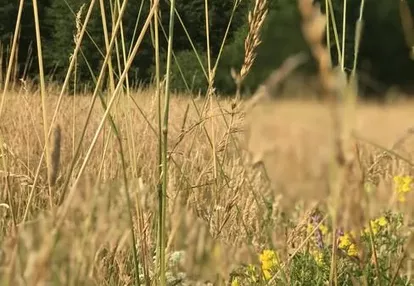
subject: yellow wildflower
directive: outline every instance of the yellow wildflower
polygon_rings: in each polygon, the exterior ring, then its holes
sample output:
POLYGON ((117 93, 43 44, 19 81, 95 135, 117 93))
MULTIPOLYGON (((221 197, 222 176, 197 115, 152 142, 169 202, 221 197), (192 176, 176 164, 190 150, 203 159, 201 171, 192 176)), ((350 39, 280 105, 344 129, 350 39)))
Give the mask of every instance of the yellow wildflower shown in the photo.
POLYGON ((267 280, 271 279, 272 275, 270 271, 268 270, 263 270, 263 274, 266 281, 267 280))
POLYGON ((272 273, 271 273, 278 264, 278 258, 276 252, 272 250, 264 250, 260 256, 259 258, 261 262, 263 274, 266 280, 268 280, 272 277, 272 273))
POLYGON ((239 283, 237 278, 236 278, 232 281, 231 286, 240 286, 240 283, 239 283))
POLYGON ((315 261, 318 266, 322 266, 324 265, 324 261, 323 259, 324 257, 322 252, 318 251, 313 251, 312 254, 313 258, 314 256, 315 261))
POLYGON ((406 194, 407 193, 411 191, 411 185, 413 181, 413 178, 410 176, 395 176, 394 178, 395 188, 396 193, 397 191, 399 201, 401 202, 405 202, 405 198, 406 194))
POLYGON ((351 237, 349 233, 345 233, 344 235, 339 238, 339 248, 341 249, 345 249, 351 245, 352 244, 351 237))
POLYGON ((387 219, 383 216, 380 217, 375 220, 378 225, 382 227, 386 226, 388 222, 387 223, 387 219))
POLYGON ((350 245, 347 252, 349 256, 357 256, 358 254, 358 249, 356 245, 356 243, 355 245, 354 243, 350 245))
MULTIPOLYGON (((328 227, 322 224, 319 226, 319 230, 320 230, 322 235, 326 235, 328 232, 328 227)), ((307 226, 307 232, 308 234, 312 232, 314 229, 314 227, 310 222, 307 226)))
POLYGON ((314 227, 313 226, 311 223, 308 223, 307 228, 307 233, 310 234, 313 230, 314 227))
MULTIPOLYGON (((370 222, 372 231, 375 236, 379 231, 379 226, 376 221, 377 220, 371 220, 370 222)), ((369 233, 369 230, 368 231, 369 233)))
POLYGON ((343 250, 350 256, 356 256, 358 253, 358 249, 352 238, 354 233, 356 232, 352 231, 351 233, 346 233, 342 236, 339 239, 339 245, 338 247, 343 250))
POLYGON ((322 234, 322 235, 326 235, 328 233, 328 229, 327 226, 326 226, 322 224, 319 228, 322 234))
MULTIPOLYGON (((387 221, 385 217, 383 216, 380 217, 374 220, 371 220, 370 222, 373 233, 375 235, 385 226, 387 225, 387 221)), ((367 226, 364 231, 367 234, 371 233, 370 232, 369 228, 367 226)))

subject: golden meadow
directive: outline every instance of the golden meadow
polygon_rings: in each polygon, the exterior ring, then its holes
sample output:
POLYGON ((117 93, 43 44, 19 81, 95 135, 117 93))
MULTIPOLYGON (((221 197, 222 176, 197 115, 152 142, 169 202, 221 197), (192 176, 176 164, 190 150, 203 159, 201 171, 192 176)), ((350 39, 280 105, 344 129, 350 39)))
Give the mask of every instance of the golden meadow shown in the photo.
MULTIPOLYGON (((240 91, 231 98, 224 98, 214 92, 214 62, 208 65, 208 79, 211 85, 204 97, 175 93, 169 89, 169 76, 157 68, 154 87, 133 89, 125 83, 130 61, 125 59, 123 73, 117 78, 113 74, 108 52, 93 92, 67 95, 67 85, 76 72, 76 60, 85 32, 91 7, 98 4, 93 0, 80 11, 86 15, 84 22, 79 18, 66 82, 61 86, 46 85, 41 68, 39 85, 33 86, 25 80, 11 88, 10 71, 4 75, 0 114, 1 199, 0 204, 0 285, 411 285, 412 277, 413 151, 412 102, 405 100, 386 105, 358 101, 354 73, 346 80, 340 67, 332 67, 327 49, 322 45, 329 13, 321 14, 319 8, 307 0, 298 0, 304 36, 319 67, 318 79, 322 88, 323 100, 275 100, 280 83, 288 78, 303 60, 301 54, 288 58, 250 98, 243 97, 240 91), (112 79, 105 92, 101 85, 105 71, 112 79)), ((267 0, 257 0, 249 15, 249 34, 245 42, 245 61, 240 70, 231 72, 239 88, 254 62, 256 49, 260 43, 260 30, 267 13, 267 0)), ((121 25, 124 3, 119 3, 119 16, 110 38, 107 34, 106 51, 112 50, 121 25)), ((158 0, 153 0, 150 12, 141 33, 151 25, 158 30, 158 0)), ((129 58, 133 58, 141 43, 139 38, 129 58)), ((172 60, 172 49, 169 45, 167 71, 172 60)), ((159 53, 156 38, 153 52, 159 53)))

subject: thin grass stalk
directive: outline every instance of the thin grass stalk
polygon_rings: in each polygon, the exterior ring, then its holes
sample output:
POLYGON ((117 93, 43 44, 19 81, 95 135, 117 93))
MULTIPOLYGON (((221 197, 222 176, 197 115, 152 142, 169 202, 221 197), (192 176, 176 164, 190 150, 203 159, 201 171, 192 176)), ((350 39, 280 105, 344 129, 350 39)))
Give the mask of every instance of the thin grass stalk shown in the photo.
MULTIPOLYGON (((107 52, 108 52, 109 46, 109 37, 108 33, 106 16, 104 3, 103 0, 100 0, 100 6, 102 23, 104 36, 105 46, 107 52)), ((114 89, 114 83, 113 70, 111 57, 108 61, 108 69, 109 85, 110 93, 112 93, 114 89)))
POLYGON ((374 263, 375 269, 377 276, 378 280, 378 285, 380 286, 382 285, 381 280, 381 273, 379 267, 378 260, 377 251, 374 239, 374 234, 370 220, 368 224, 369 226, 369 232, 370 242, 372 250, 374 263))
MULTIPOLYGON (((24 0, 20 0, 17 16, 17 18, 13 38, 11 50, 11 55, 15 54, 18 40, 19 36, 19 32, 21 23, 21 19, 23 10, 24 0)), ((2 113, 4 105, 6 92, 8 91, 8 87, 11 75, 14 57, 10 55, 7 67, 6 76, 4 80, 4 85, 0 106, 0 121, 1 119, 2 113)))
MULTIPOLYGON (((77 87, 78 65, 78 60, 76 57, 75 59, 73 75, 73 81, 74 89, 73 87, 72 114, 72 157, 73 159, 75 155, 76 129, 76 97, 78 86, 77 87)), ((79 36, 81 32, 82 28, 81 22, 82 12, 84 8, 83 4, 79 9, 76 15, 76 33, 74 36, 74 44, 76 45, 79 36)))
POLYGON ((339 34, 337 30, 336 20, 334 11, 333 9, 332 0, 327 0, 329 4, 330 17, 332 21, 332 26, 334 33, 335 41, 337 50, 338 62, 341 62, 342 60, 342 56, 340 46, 339 38, 339 34))
MULTIPOLYGON (((210 110, 211 116, 213 116, 214 106, 214 99, 213 84, 214 78, 212 77, 211 60, 210 38, 210 34, 209 15, 208 0, 205 0, 205 17, 206 39, 207 60, 208 74, 208 86, 207 95, 210 101, 210 110)), ((212 149, 213 165, 213 177, 215 181, 215 185, 217 188, 217 169, 216 150, 215 127, 213 118, 210 122, 211 126, 212 149)))
POLYGON ((73 76, 74 80, 74 88, 72 102, 72 158, 74 158, 75 152, 76 133, 76 95, 77 87, 76 83, 77 79, 77 68, 75 68, 73 76))
POLYGON ((106 178, 105 173, 103 173, 105 166, 105 164, 106 160, 105 160, 111 137, 112 136, 106 136, 108 137, 104 138, 103 148, 101 160, 98 171, 97 175, 97 179, 99 182, 102 178, 105 182, 106 178))
POLYGON ((330 30, 330 20, 329 5, 329 0, 325 0, 325 7, 326 25, 326 38, 329 56, 330 59, 332 59, 331 51, 331 47, 330 30))
MULTIPOLYGON (((117 139, 119 144, 122 144, 122 142, 120 138, 118 133, 118 129, 116 126, 112 116, 109 113, 108 120, 113 130, 114 128, 114 133, 117 139)), ((94 75, 93 70, 88 61, 86 57, 82 51, 81 50, 81 54, 89 70, 89 71, 94 83, 96 84, 97 82, 96 76, 94 75)), ((102 92, 98 92, 99 97, 101 101, 101 105, 102 105, 104 112, 107 108, 105 100, 104 95, 102 92)), ((106 151, 104 149, 102 158, 105 158, 104 152, 106 151)), ((121 150, 121 155, 123 154, 121 150)), ((121 149, 122 151, 122 147, 121 145, 121 149)), ((108 138, 110 138, 109 135, 108 138)), ((109 144, 104 144, 107 145, 109 144)))
MULTIPOLYGON (((186 27, 178 11, 175 8, 175 14, 182 27, 191 46, 196 56, 198 62, 201 68, 206 79, 207 81, 208 79, 208 75, 206 70, 198 53, 193 41, 192 40, 186 27)), ((162 25, 161 26, 162 30, 163 28, 164 35, 167 39, 167 37, 162 25)), ((188 90, 190 91, 189 87, 188 90)), ((176 59, 175 62, 177 62, 176 59)))
MULTIPOLYGON (((118 41, 118 34, 115 38, 115 42, 114 51, 115 56, 114 61, 115 61, 114 66, 114 72, 115 70, 117 75, 118 75, 122 73, 122 68, 120 64, 119 52, 118 41)), ((110 5, 111 16, 112 22, 112 26, 114 26, 116 21, 117 16, 116 15, 116 11, 114 11, 114 8, 112 4, 112 1, 109 1, 110 5)), ((121 21, 119 29, 120 31, 121 29, 122 23, 122 19, 121 21)))
POLYGON ((13 232, 17 232, 17 228, 16 211, 13 201, 13 195, 11 191, 11 189, 9 177, 9 170, 8 166, 7 157, 4 151, 2 138, 0 136, 0 142, 1 144, 0 149, 0 153, 2 160, 3 168, 6 173, 6 175, 4 179, 6 181, 5 186, 7 190, 8 206, 8 208, 11 214, 12 222, 12 226, 13 232))
POLYGON ((240 3, 240 1, 236 0, 234 2, 234 4, 226 30, 222 40, 220 48, 216 59, 215 64, 213 68, 213 78, 215 78, 215 76, 219 61, 220 61, 222 53, 224 49, 224 47, 227 41, 228 34, 230 30, 231 25, 234 17, 235 12, 237 8, 240 3))
MULTIPOLYGON (((351 73, 350 83, 348 86, 347 103, 347 107, 348 111, 347 114, 352 115, 348 118, 346 120, 350 126, 350 127, 355 126, 355 114, 356 104, 358 96, 357 91, 357 84, 356 73, 358 57, 359 49, 362 35, 363 23, 363 15, 365 0, 361 0, 359 17, 357 21, 355 30, 354 53, 354 58, 353 65, 351 73)), ((348 136, 352 136, 351 134, 347 134, 348 136)), ((352 132, 349 129, 348 132, 352 132)))
POLYGON ((33 62, 33 54, 32 56, 33 50, 32 43, 30 43, 28 48, 28 52, 25 63, 24 68, 21 79, 26 79, 28 74, 29 69, 30 69, 33 62))
MULTIPOLYGON (((109 48, 109 38, 107 26, 106 12, 105 7, 103 0, 100 0, 101 19, 103 28, 105 45, 106 52, 108 52, 109 48)), ((111 56, 108 61, 108 67, 107 65, 108 70, 109 88, 109 93, 112 94, 114 90, 115 86, 114 77, 114 71, 112 63, 112 53, 111 56)), ((104 168, 106 161, 103 160, 107 151, 106 147, 108 146, 107 144, 103 146, 105 147, 102 152, 102 161, 101 168, 104 168)), ((106 127, 103 133, 103 137, 104 139, 103 141, 104 143, 107 135, 107 132, 106 127)), ((107 142, 109 143, 109 140, 110 136, 108 136, 108 138, 107 142)), ((98 176, 99 179, 101 177, 99 176, 98 176)), ((112 21, 114 21, 113 19, 112 17, 112 21)), ((100 175, 100 171, 99 174, 100 175)))
MULTIPOLYGON (((123 23, 121 22, 120 30, 121 42, 122 55, 123 61, 123 65, 126 66, 127 59, 127 55, 125 41, 124 31, 123 27, 123 23)), ((127 97, 128 99, 130 96, 130 88, 129 77, 128 74, 125 80, 125 89, 127 97)), ((118 11, 121 9, 120 0, 116 0, 116 7, 118 11)), ((130 130, 132 135, 132 123, 131 116, 130 116, 128 121, 130 130)), ((130 143, 133 144, 130 150, 134 148, 135 145, 133 140, 134 136, 130 136, 132 142, 130 143)), ((132 161, 130 162, 134 162, 133 157, 135 153, 135 151, 132 155, 130 151, 132 161)), ((135 165, 134 163, 134 167, 135 169, 135 165)))
MULTIPOLYGON (((118 74, 122 74, 122 68, 120 56, 119 46, 119 42, 118 35, 115 39, 115 50, 116 62, 117 66, 118 74)), ((111 14, 112 24, 112 25, 116 25, 115 24, 117 17, 116 5, 115 0, 111 0, 110 2, 109 0, 111 14)), ((121 18, 120 27, 120 33, 122 30, 122 20, 121 18)), ((116 109, 118 105, 116 103, 115 108, 116 109)), ((110 151, 113 152, 113 150, 110 151)))
MULTIPOLYGON (((178 60, 177 59, 175 52, 173 50, 172 54, 174 61, 177 66, 179 72, 185 86, 186 91, 189 93, 193 92, 192 91, 185 77, 178 60)), ((204 76, 207 81, 208 77, 208 76, 204 66, 203 66, 202 62, 192 41, 191 38, 189 38, 190 43, 192 46, 198 62, 203 72, 204 76)), ((164 37, 168 42, 168 37, 166 32, 163 26, 160 17, 158 20, 159 29, 160 27, 164 37)), ((176 12, 177 19, 180 20, 180 18, 178 12, 176 12)), ((185 32, 187 33, 184 25, 182 22, 182 26, 185 32)), ((190 37, 188 34, 187 37, 190 37)))
MULTIPOLYGON (((121 22, 120 30, 121 42, 121 47, 122 51, 123 61, 124 66, 126 66, 127 58, 126 50, 125 39, 122 20, 121 22)), ((126 88, 127 95, 129 96, 130 92, 129 79, 128 75, 125 80, 126 88)), ((116 0, 117 8, 118 12, 121 9, 120 0, 116 0)))
POLYGON ((347 9, 347 0, 344 0, 343 5, 343 21, 342 40, 342 50, 341 55, 342 53, 341 62, 341 67, 342 71, 345 71, 345 50, 346 42, 345 44, 346 38, 346 27, 347 9))
MULTIPOLYGON (((19 49, 20 41, 18 40, 17 43, 15 54, 11 54, 14 58, 14 62, 13 75, 11 78, 13 79, 12 81, 12 85, 11 89, 14 90, 15 90, 16 82, 19 66, 18 59, 19 61, 19 49)), ((18 39, 19 39, 20 39, 21 31, 21 25, 19 28, 18 35, 18 39)))
MULTIPOLYGON (((87 24, 90 18, 96 0, 91 0, 91 2, 83 24, 77 40, 73 55, 72 55, 70 63, 61 90, 55 110, 51 121, 49 130, 48 134, 48 138, 49 138, 53 129, 54 123, 56 120, 58 112, 59 112, 65 90, 66 90, 70 80, 73 68, 75 67, 77 55, 79 51, 82 40, 85 33, 87 24)), ((28 213, 33 197, 36 187, 40 172, 40 170, 45 154, 46 150, 44 147, 37 167, 32 187, 30 191, 29 197, 23 217, 22 221, 25 222, 27 218, 28 213)))
POLYGON ((129 48, 128 54, 128 58, 132 52, 133 44, 135 41, 136 31, 137 33, 139 22, 143 8, 144 0, 141 0, 141 2, 137 17, 135 23, 134 31, 131 40, 131 44, 129 48))
MULTIPOLYGON (((115 55, 116 65, 117 74, 122 74, 122 71, 121 56, 119 45, 119 33, 115 38, 115 46, 114 51, 115 55)), ((118 12, 116 6, 116 0, 110 0, 109 3, 111 15, 112 22, 112 26, 114 26, 118 17, 117 14, 118 12)), ((117 97, 117 99, 113 108, 114 110, 113 115, 114 119, 118 113, 119 101, 120 97, 117 97)), ((111 161, 114 156, 112 156, 116 151, 112 149, 110 149, 111 157, 110 155, 111 161)), ((123 23, 121 18, 120 26, 119 28, 120 34, 122 31, 122 27, 123 23)))
POLYGON ((165 259, 166 233, 166 221, 167 199, 168 171, 168 124, 169 120, 170 88, 171 77, 170 73, 171 69, 171 62, 173 46, 175 6, 175 0, 170 0, 170 11, 169 32, 166 70, 165 91, 162 132, 161 134, 162 138, 162 193, 158 195, 160 200, 159 219, 159 246, 158 250, 160 259, 160 275, 159 279, 161 285, 166 285, 166 263, 165 259))
POLYGON ((44 146, 45 146, 47 173, 49 189, 49 198, 50 208, 53 209, 53 198, 51 185, 50 178, 50 171, 51 165, 50 167, 49 152, 49 140, 47 120, 46 95, 45 79, 44 75, 43 62, 42 46, 41 39, 40 27, 38 11, 37 0, 32 0, 35 26, 36 39, 37 51, 39 70, 40 86, 40 90, 42 101, 43 120, 44 132, 44 141, 45 139, 44 146))
MULTIPOLYGON (((127 170, 126 163, 122 141, 119 131, 116 125, 112 115, 108 113, 108 120, 116 140, 117 140, 123 173, 123 180, 129 213, 130 226, 131 230, 131 237, 133 250, 133 254, 135 270, 135 282, 136 286, 140 286, 139 266, 136 246, 135 241, 136 241, 135 237, 133 220, 131 212, 132 206, 130 201, 129 192, 129 186, 127 176, 127 170)), ((103 94, 99 92, 99 95, 103 109, 105 112, 108 110, 108 106, 106 104, 103 94)), ((94 74, 92 69, 83 53, 82 54, 84 57, 85 62, 86 62, 94 82, 96 82, 96 78, 94 74)), ((102 154, 106 153, 107 148, 105 148, 102 154)), ((108 135, 108 142, 112 138, 108 135)), ((101 161, 104 161, 105 156, 103 156, 101 161)), ((105 67, 101 68, 104 69, 105 67)))
POLYGON ((359 17, 356 24, 355 40, 354 55, 354 60, 352 72, 352 78, 355 78, 357 66, 358 56, 359 48, 362 35, 363 25, 363 15, 365 0, 362 0, 361 3, 360 8, 360 12, 359 17))
MULTIPOLYGON (((341 186, 341 182, 340 178, 344 171, 342 164, 338 163, 338 159, 333 159, 333 164, 332 173, 330 176, 330 188, 332 191, 332 204, 331 208, 332 226, 334 230, 338 229, 338 217, 337 212, 341 186)), ((345 72, 345 52, 346 30, 346 16, 347 0, 344 1, 343 6, 343 19, 342 40, 341 53, 339 50, 339 40, 333 8, 331 0, 330 1, 331 14, 338 53, 338 59, 342 71, 345 72)), ((337 235, 336 231, 333 231, 332 236, 332 244, 331 267, 329 278, 330 285, 338 285, 337 260, 337 235)), ((332 114, 335 128, 341 125, 337 108, 337 102, 338 98, 333 98, 332 114)), ((335 133, 334 143, 336 150, 335 154, 341 156, 343 155, 336 141, 339 139, 339 130, 335 130, 336 134, 335 133)), ((336 93, 344 91, 337 90, 336 93)))
MULTIPOLYGON (((133 112, 131 112, 132 109, 129 104, 128 104, 126 108, 128 109, 127 118, 126 117, 127 123, 126 122, 127 138, 128 150, 130 160, 131 168, 131 175, 134 177, 138 177, 139 173, 137 169, 138 163, 136 154, 138 154, 138 151, 136 147, 136 141, 134 133, 134 125, 135 127, 134 120, 135 120, 133 112)), ((128 94, 127 101, 128 99, 129 101, 131 96, 129 92, 129 88, 127 86, 127 96, 128 94)))
POLYGON ((209 70, 208 76, 209 84, 210 84, 212 79, 211 76, 211 59, 210 40, 210 34, 209 15, 208 0, 205 0, 205 20, 206 38, 206 44, 207 58, 208 72, 209 70))
MULTIPOLYGON (((153 24, 154 26, 154 35, 153 39, 154 43, 155 63, 155 82, 156 86, 155 90, 155 94, 157 101, 158 134, 156 134, 158 138, 157 158, 158 164, 157 176, 158 180, 157 185, 157 191, 159 198, 159 209, 163 208, 161 203, 163 191, 162 186, 162 134, 162 106, 160 78, 160 69, 159 30, 158 22, 159 20, 159 4, 156 5, 156 10, 154 14, 153 24)), ((157 243, 157 249, 162 248, 160 243, 162 239, 160 231, 162 227, 161 223, 161 219, 158 220, 157 243)), ((158 251, 156 258, 156 266, 158 266, 160 262, 160 252, 158 251)), ((154 0, 151 0, 152 5, 154 5, 154 0)))
POLYGON ((0 41, 0 90, 3 89, 3 76, 4 78, 3 71, 3 65, 4 57, 3 55, 4 51, 4 47, 2 43, 0 41))

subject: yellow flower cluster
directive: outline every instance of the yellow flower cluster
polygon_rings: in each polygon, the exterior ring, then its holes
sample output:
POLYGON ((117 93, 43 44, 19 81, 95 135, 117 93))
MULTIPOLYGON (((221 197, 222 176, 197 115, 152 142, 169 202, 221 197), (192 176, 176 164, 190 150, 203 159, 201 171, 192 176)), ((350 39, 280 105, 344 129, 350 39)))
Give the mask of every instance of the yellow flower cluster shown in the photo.
POLYGON ((401 202, 405 202, 406 198, 406 194, 411 191, 411 185, 413 181, 413 178, 410 176, 396 176, 394 177, 395 189, 396 193, 397 191, 399 201, 401 202))
MULTIPOLYGON (((320 230, 322 235, 324 235, 328 234, 328 227, 322 224, 319 226, 319 230, 320 230)), ((307 226, 307 232, 308 234, 312 232, 314 228, 314 227, 310 222, 307 226)))
POLYGON ((351 233, 345 233, 343 236, 339 237, 339 245, 338 247, 343 250, 350 256, 357 256, 358 254, 358 248, 354 242, 353 241, 351 233))
POLYGON ((232 280, 231 285, 232 286, 240 286, 240 284, 237 278, 233 279, 235 280, 232 280))
MULTIPOLYGON (((388 222, 384 216, 382 216, 374 220, 371 220, 370 222, 373 233, 375 235, 385 226, 386 226, 388 222)), ((366 227, 364 230, 365 235, 370 233, 369 227, 366 227)))
POLYGON ((279 260, 276 252, 272 250, 264 250, 260 256, 259 258, 261 262, 261 266, 263 274, 265 279, 268 280, 272 277, 272 271, 274 271, 276 266, 278 266, 279 262, 279 260))
POLYGON ((315 261, 318 266, 323 266, 324 264, 324 256, 322 252, 317 250, 313 251, 312 250, 312 255, 315 261))

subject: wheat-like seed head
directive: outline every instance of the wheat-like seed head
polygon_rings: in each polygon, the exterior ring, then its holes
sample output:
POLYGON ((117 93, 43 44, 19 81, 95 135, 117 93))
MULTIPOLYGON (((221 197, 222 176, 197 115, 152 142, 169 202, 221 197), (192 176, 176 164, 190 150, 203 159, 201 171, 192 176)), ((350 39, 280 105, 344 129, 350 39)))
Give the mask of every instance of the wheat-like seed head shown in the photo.
POLYGON ((50 170, 49 177, 50 185, 53 186, 56 182, 58 174, 59 168, 60 159, 61 141, 61 130, 60 125, 56 125, 56 126, 53 131, 52 137, 51 138, 50 166, 50 170))
POLYGON ((76 45, 80 37, 82 23, 81 21, 83 10, 85 6, 85 4, 82 4, 76 15, 76 21, 75 19, 76 25, 76 34, 74 36, 74 42, 76 45))
POLYGON ((245 51, 243 64, 239 74, 233 68, 231 71, 231 75, 235 82, 237 87, 236 100, 240 99, 240 92, 241 84, 249 72, 253 64, 256 57, 256 48, 261 44, 260 36, 260 32, 262 28, 263 24, 268 12, 267 0, 256 0, 254 5, 253 11, 249 11, 248 17, 249 27, 249 32, 245 40, 245 51))
POLYGON ((255 5, 253 11, 250 11, 248 16, 249 28, 249 32, 245 40, 245 55, 243 64, 240 73, 240 77, 242 81, 245 78, 252 66, 256 56, 256 48, 261 44, 260 36, 260 32, 268 12, 267 0, 256 0, 255 5))

